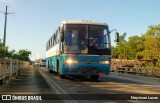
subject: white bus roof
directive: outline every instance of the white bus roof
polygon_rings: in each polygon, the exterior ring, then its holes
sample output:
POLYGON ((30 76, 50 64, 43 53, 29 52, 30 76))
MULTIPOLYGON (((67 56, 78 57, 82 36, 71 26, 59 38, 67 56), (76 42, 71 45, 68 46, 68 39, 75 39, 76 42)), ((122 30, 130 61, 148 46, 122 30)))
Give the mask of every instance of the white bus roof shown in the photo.
POLYGON ((102 25, 107 26, 107 23, 103 22, 99 22, 86 20, 65 20, 60 23, 65 24, 87 24, 98 25, 102 25))

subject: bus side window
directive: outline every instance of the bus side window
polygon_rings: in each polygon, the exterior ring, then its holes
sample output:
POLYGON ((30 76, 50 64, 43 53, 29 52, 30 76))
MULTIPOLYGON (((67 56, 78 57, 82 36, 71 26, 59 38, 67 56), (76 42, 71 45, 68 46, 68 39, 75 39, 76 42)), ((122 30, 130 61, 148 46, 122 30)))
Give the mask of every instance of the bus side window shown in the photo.
POLYGON ((56 35, 54 34, 53 42, 55 43, 53 43, 55 46, 56 42, 56 35))

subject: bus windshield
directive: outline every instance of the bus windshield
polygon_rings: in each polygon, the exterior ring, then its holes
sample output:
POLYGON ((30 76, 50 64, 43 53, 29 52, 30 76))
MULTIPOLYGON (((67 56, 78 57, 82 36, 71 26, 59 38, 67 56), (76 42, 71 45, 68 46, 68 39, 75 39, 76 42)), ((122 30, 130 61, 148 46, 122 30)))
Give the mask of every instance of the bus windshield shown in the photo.
MULTIPOLYGON (((96 55, 100 54, 102 55, 106 55, 106 53, 103 51, 107 50, 110 50, 110 46, 108 28, 107 26, 99 25, 90 25, 82 24, 84 25, 78 24, 66 24, 64 28, 64 53, 72 53, 87 54, 91 54, 96 55)), ((110 55, 110 51, 108 51, 108 53, 107 54, 110 55)))

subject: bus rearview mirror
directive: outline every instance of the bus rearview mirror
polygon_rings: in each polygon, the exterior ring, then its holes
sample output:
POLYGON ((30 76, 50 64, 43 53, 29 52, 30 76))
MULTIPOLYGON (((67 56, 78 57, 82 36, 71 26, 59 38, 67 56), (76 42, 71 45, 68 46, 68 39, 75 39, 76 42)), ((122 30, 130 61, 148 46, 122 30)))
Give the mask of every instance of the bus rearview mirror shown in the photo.
POLYGON ((64 40, 64 32, 65 31, 61 30, 60 33, 61 42, 65 41, 64 40))
POLYGON ((119 42, 119 34, 120 33, 116 32, 115 37, 115 42, 119 42))

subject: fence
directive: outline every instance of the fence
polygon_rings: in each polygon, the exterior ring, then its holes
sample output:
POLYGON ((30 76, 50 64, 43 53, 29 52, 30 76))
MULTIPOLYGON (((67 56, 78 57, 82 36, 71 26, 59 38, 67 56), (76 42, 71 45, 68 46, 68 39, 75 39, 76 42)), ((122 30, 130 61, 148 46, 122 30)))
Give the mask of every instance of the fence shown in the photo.
POLYGON ((29 65, 29 63, 25 61, 16 60, 9 58, 11 59, 4 58, 0 58, 0 81, 2 81, 3 85, 9 85, 11 81, 11 80, 13 77, 17 77, 18 74, 20 74, 22 69, 28 65, 29 65))
POLYGON ((150 62, 152 61, 145 61, 129 60, 112 60, 112 64, 111 71, 113 71, 119 73, 132 74, 145 76, 149 76, 160 77, 160 68, 156 67, 154 67, 152 63, 150 62), (146 65, 150 65, 150 67, 144 66, 146 65))

